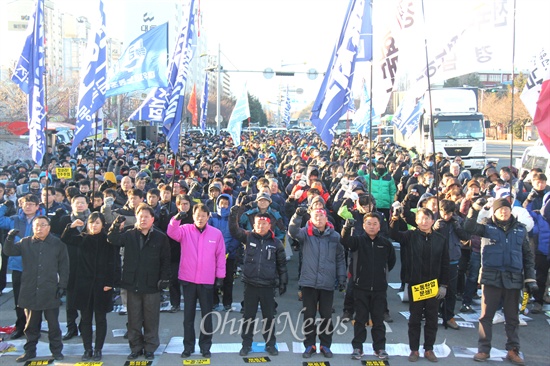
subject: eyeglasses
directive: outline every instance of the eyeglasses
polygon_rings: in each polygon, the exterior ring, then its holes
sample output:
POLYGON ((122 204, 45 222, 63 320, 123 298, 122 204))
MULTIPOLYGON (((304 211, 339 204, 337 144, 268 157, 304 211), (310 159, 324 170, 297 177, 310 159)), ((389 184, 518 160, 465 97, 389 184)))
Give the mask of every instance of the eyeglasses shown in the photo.
POLYGON ((37 224, 34 226, 38 227, 42 227, 42 228, 50 226, 48 225, 50 224, 43 223, 41 224, 37 224))

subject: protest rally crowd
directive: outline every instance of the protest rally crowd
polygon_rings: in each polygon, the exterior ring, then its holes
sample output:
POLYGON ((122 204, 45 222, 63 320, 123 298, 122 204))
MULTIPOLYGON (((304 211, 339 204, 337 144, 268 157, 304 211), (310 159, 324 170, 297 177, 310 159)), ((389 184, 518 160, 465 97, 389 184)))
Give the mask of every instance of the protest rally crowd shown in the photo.
POLYGON ((502 308, 506 323, 506 359, 521 366, 518 307, 523 290, 535 299, 530 312, 541 314, 550 262, 550 210, 547 177, 537 169, 520 174, 513 168, 489 165, 478 175, 464 169, 461 156, 446 158, 439 152, 424 157, 384 140, 371 144, 367 137, 344 135, 335 138, 329 150, 316 133, 280 132, 253 135, 244 133, 238 148, 227 135, 184 134, 177 157, 162 143, 113 141, 83 141, 71 157, 67 145, 49 146, 42 166, 18 160, 0 170, 0 224, 3 248, 0 290, 5 287, 7 270, 12 274, 16 320, 12 340, 25 336, 24 354, 16 359, 19 363, 35 358, 43 315, 48 324, 49 346, 55 360, 63 359, 63 342, 81 334, 84 350, 82 361, 100 360, 107 331, 107 313, 112 312, 115 296, 119 294, 127 317, 128 359, 152 359, 159 345, 160 293, 168 289, 172 313, 179 312, 183 294, 183 359, 195 352, 196 337, 195 320, 197 299, 201 309, 198 343, 202 356, 209 358, 214 337, 212 311, 231 311, 234 300, 242 303, 241 357, 251 353, 255 322, 263 321, 262 334, 268 355, 278 355, 275 333, 276 295, 284 295, 288 284, 287 261, 293 251, 298 255, 299 297, 303 305, 304 359, 318 353, 332 358, 334 291, 346 291, 341 320, 353 323, 352 359, 361 360, 369 325, 376 357, 387 360, 385 322, 392 322, 387 303, 388 271, 399 271, 402 289, 409 298, 408 333, 411 363, 419 359, 421 328, 424 320, 424 358, 433 362, 439 361, 433 350, 440 316, 445 328, 458 329, 455 313, 473 313, 472 304, 482 286, 477 361, 490 359, 493 317, 502 308), (63 335, 58 321, 61 298, 65 298, 67 333, 63 335), (244 293, 233 293, 233 282, 238 275, 244 284, 244 293), (70 168, 72 178, 57 177, 56 168, 70 168), (255 319, 259 303, 262 319, 255 319), (392 242, 400 243, 396 253, 392 242), (401 267, 395 267, 399 254, 401 267))

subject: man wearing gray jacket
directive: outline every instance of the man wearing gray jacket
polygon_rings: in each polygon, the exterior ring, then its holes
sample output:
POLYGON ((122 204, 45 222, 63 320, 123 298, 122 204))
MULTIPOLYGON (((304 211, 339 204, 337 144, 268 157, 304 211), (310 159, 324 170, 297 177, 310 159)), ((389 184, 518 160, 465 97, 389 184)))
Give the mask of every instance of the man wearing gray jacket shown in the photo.
POLYGON ((335 231, 333 226, 327 220, 327 213, 325 209, 316 209, 309 213, 311 217, 303 228, 301 228, 302 218, 307 212, 306 207, 299 207, 291 219, 288 231, 289 236, 298 242, 303 252, 303 261, 299 280, 299 284, 302 288, 304 311, 304 345, 306 349, 303 354, 303 358, 309 358, 316 353, 316 343, 317 331, 320 342, 320 351, 326 358, 330 358, 333 354, 330 348, 332 341, 333 326, 331 320, 334 290, 336 279, 340 291, 345 290, 346 269, 344 249, 340 242, 340 235, 335 231), (319 327, 315 327, 315 318, 318 308, 321 320, 319 327))
POLYGON ((24 237, 18 244, 13 242, 19 231, 13 228, 8 234, 4 247, 4 253, 9 256, 21 256, 24 269, 22 273, 21 286, 18 302, 18 306, 25 309, 27 321, 25 329, 27 341, 24 347, 25 353, 16 359, 17 362, 23 362, 36 357, 36 349, 40 333, 42 314, 48 323, 48 335, 51 351, 55 360, 63 360, 61 332, 58 320, 60 303, 60 299, 65 293, 67 287, 69 274, 69 259, 66 245, 58 238, 50 234, 50 219, 46 216, 37 216, 33 221, 33 236, 24 237))

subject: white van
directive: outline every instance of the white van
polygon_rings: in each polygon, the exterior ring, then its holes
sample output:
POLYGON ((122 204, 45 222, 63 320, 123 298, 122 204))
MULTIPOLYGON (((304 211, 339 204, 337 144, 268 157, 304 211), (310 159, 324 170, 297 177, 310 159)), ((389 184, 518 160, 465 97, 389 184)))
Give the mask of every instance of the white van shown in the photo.
POLYGON ((548 176, 550 176, 550 154, 544 145, 536 143, 535 145, 530 147, 526 148, 520 161, 518 162, 516 158, 516 166, 520 168, 520 176, 525 170, 529 171, 534 168, 539 168, 548 176))

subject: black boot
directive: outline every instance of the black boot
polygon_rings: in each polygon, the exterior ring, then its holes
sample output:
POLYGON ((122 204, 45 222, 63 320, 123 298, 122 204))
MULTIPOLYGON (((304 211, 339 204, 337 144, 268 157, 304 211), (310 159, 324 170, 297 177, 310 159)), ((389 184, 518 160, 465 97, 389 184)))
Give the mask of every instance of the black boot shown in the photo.
POLYGON ((78 331, 75 327, 75 329, 69 329, 65 335, 62 338, 63 341, 69 340, 75 337, 76 336, 78 336, 78 331))
POLYGON ((102 350, 96 349, 94 352, 93 356, 93 360, 96 361, 100 361, 102 358, 102 350))
POLYGON ((86 349, 84 353, 81 358, 82 361, 89 361, 91 360, 93 355, 93 351, 90 349, 86 349))

